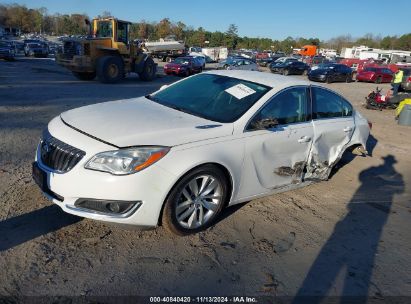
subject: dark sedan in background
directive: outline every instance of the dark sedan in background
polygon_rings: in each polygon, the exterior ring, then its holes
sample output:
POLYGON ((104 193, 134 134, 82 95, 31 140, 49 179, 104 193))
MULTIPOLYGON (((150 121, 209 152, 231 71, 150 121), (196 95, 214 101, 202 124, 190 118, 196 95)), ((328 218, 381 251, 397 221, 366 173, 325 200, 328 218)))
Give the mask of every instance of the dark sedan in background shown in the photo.
POLYGON ((307 75, 308 69, 309 71, 309 66, 306 64, 300 61, 284 61, 286 62, 281 62, 277 64, 272 64, 270 67, 271 72, 276 73, 280 73, 284 75, 289 75, 293 74, 302 75, 307 75))
POLYGON ((15 46, 10 42, 8 41, 0 41, 0 59, 4 59, 9 61, 13 60, 16 54, 15 46))
POLYGON ((26 57, 30 56, 47 58, 49 53, 48 47, 46 43, 42 42, 38 41, 40 42, 32 42, 26 43, 24 49, 24 53, 26 57))
POLYGON ((195 73, 197 73, 201 72, 203 68, 203 64, 200 61, 193 57, 186 56, 184 57, 179 57, 170 63, 166 64, 164 67, 164 72, 168 75, 175 74, 173 75, 185 76, 189 76, 195 73))
POLYGON ((321 64, 314 67, 309 70, 308 75, 309 80, 314 81, 320 81, 329 83, 341 81, 346 82, 352 82, 352 69, 342 64, 321 64))
POLYGON ((393 77, 393 73, 390 69, 382 67, 367 67, 357 73, 356 77, 357 81, 369 82, 382 83, 390 83, 393 77))

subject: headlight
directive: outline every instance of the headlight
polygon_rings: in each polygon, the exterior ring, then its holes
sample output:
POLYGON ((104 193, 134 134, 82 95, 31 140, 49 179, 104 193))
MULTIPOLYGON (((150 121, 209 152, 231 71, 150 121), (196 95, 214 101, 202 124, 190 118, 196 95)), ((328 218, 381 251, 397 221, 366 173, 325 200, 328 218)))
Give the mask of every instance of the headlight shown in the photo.
POLYGON ((135 173, 144 169, 155 163, 166 155, 171 148, 166 147, 134 147, 136 148, 131 148, 99 153, 94 156, 86 163, 85 168, 88 169, 106 172, 116 175, 125 175, 135 173))

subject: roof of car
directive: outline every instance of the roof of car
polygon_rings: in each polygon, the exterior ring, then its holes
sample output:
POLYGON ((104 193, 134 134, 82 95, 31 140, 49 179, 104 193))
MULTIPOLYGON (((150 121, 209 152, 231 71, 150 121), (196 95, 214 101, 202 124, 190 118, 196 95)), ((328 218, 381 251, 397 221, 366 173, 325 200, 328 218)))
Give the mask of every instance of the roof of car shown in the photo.
POLYGON ((214 70, 205 73, 226 76, 236 78, 248 81, 257 83, 271 87, 284 87, 296 85, 310 85, 310 83, 291 76, 284 76, 276 74, 266 73, 255 71, 230 70, 229 70, 214 70))

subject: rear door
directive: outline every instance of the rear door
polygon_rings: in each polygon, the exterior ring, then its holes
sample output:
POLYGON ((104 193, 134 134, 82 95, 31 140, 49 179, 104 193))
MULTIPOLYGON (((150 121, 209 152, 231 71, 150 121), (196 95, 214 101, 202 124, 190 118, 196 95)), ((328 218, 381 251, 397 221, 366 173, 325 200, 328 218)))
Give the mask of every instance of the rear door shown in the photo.
POLYGON ((349 143, 354 132, 355 126, 353 115, 353 109, 350 103, 342 97, 331 91, 322 87, 311 86, 312 113, 314 132, 313 142, 308 161, 306 178, 321 179, 327 179, 330 170, 339 159, 349 143))

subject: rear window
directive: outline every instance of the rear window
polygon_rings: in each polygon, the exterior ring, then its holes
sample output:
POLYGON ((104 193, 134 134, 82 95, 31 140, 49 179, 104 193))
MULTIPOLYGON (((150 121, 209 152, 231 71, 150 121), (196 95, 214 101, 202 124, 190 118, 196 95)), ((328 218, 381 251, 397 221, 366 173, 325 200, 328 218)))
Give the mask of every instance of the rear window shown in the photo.
POLYGON ((353 109, 350 103, 345 100, 340 96, 328 90, 323 89, 318 87, 312 87, 313 103, 312 109, 313 115, 313 119, 335 118, 342 117, 347 117, 352 116, 353 109))

